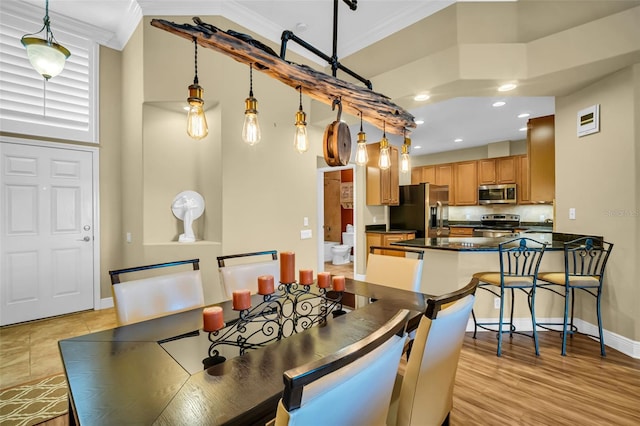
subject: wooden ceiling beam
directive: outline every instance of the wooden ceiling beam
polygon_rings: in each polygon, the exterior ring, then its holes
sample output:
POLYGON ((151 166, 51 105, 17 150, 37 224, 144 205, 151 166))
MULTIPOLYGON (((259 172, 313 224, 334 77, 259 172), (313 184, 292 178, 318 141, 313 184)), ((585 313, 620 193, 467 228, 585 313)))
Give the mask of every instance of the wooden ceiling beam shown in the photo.
POLYGON ((301 85, 303 94, 328 105, 332 105, 335 99, 341 99, 343 112, 358 117, 361 110, 363 120, 382 130, 385 126, 388 133, 402 134, 404 129, 409 133, 416 126, 413 116, 395 104, 387 97, 374 91, 317 71, 309 67, 284 60, 260 42, 242 34, 221 30, 194 17, 198 25, 180 24, 161 19, 152 19, 151 25, 192 41, 195 38, 200 46, 220 52, 244 64, 253 64, 255 69, 262 72, 295 89, 301 85))

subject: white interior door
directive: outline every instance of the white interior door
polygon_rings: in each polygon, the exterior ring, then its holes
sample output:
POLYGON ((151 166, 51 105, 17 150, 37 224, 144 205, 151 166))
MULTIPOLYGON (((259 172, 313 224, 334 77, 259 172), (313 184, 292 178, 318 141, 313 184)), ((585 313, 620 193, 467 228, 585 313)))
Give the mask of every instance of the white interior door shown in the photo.
POLYGON ((80 150, 45 147, 2 142, 0 146, 1 171, 0 176, 1 195, 0 294, 0 324, 4 325, 94 308, 94 278, 93 246, 94 242, 92 153, 80 150))

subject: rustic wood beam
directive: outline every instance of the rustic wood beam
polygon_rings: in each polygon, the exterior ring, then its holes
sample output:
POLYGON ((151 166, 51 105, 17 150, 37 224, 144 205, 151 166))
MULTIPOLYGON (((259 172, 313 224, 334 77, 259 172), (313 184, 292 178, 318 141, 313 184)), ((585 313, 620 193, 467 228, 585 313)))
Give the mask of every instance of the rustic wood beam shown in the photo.
POLYGON ((302 87, 302 92, 313 99, 331 106, 335 99, 341 99, 343 112, 359 117, 360 110, 363 120, 382 130, 384 126, 389 133, 402 134, 405 128, 408 134, 416 125, 412 115, 394 103, 386 96, 368 89, 315 70, 305 65, 298 64, 281 59, 277 54, 257 40, 252 39, 248 36, 230 31, 223 31, 194 17, 197 25, 179 24, 161 19, 152 19, 151 25, 190 40, 196 39, 200 46, 220 52, 244 64, 254 64, 254 68, 293 88, 302 87))

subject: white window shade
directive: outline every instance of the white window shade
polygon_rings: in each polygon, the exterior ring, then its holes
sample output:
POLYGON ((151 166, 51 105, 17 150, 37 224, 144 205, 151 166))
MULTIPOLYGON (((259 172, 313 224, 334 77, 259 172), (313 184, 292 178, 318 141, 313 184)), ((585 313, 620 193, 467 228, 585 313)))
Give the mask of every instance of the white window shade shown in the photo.
POLYGON ((61 74, 47 81, 32 67, 27 57, 26 50, 21 43, 21 37, 26 34, 36 32, 42 27, 44 12, 39 16, 12 10, 2 7, 2 19, 0 25, 0 129, 5 132, 51 138, 88 142, 97 142, 97 58, 98 44, 84 37, 74 35, 58 24, 55 18, 51 17, 51 28, 58 43, 69 49, 71 53, 61 74))

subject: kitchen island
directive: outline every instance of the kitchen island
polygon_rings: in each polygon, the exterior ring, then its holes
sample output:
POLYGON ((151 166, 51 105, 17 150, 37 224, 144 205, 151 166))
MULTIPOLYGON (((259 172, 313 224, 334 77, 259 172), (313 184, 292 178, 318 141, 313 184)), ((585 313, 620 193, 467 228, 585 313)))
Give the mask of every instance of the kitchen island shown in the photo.
MULTIPOLYGON (((519 237, 488 238, 484 237, 461 237, 459 238, 419 238, 391 243, 395 245, 424 250, 424 259, 421 292, 431 294, 443 294, 464 286, 475 273, 483 271, 500 271, 498 251, 499 244, 519 237)), ((540 266, 540 271, 564 271, 563 243, 584 235, 526 232, 519 235, 547 244, 540 266)), ((536 304, 539 318, 560 318, 563 314, 563 300, 549 292, 538 292, 536 304)), ((499 311, 493 308, 494 304, 488 292, 478 292, 474 309, 477 316, 481 318, 496 318, 499 311)), ((530 328, 530 316, 527 304, 523 297, 516 297, 515 317, 524 319, 529 318, 530 328)))

